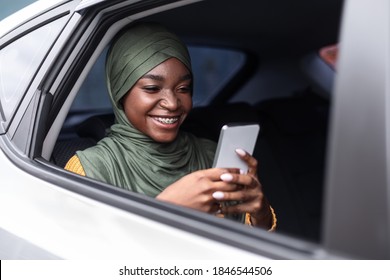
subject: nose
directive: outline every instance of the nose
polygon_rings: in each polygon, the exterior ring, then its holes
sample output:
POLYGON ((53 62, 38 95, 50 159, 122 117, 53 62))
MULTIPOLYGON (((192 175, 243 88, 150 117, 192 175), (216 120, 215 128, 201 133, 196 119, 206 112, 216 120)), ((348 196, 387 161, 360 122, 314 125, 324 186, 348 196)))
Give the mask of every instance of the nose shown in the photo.
POLYGON ((164 92, 162 99, 160 101, 160 106, 170 111, 174 111, 178 109, 180 107, 181 103, 181 101, 179 97, 175 92, 171 90, 166 90, 168 91, 164 92))

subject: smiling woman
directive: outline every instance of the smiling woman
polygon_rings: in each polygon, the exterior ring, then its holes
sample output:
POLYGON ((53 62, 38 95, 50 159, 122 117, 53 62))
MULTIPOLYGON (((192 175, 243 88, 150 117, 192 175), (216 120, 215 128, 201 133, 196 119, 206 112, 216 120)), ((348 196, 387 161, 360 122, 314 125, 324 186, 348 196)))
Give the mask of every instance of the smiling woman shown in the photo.
POLYGON ((171 58, 157 66, 138 80, 129 92, 124 98, 123 103, 125 114, 130 123, 137 129, 157 142, 164 143, 172 142, 177 136, 180 127, 190 111, 192 106, 192 100, 191 96, 192 90, 192 80, 191 75, 188 69, 185 65, 175 58, 171 58))
POLYGON ((116 122, 111 128, 111 133, 95 146, 79 152, 66 164, 65 169, 132 191, 154 197, 158 199, 209 213, 248 213, 247 222, 268 229, 274 229, 276 220, 266 198, 263 194, 261 185, 257 177, 257 161, 243 150, 238 155, 248 164, 248 174, 241 174, 237 168, 211 168, 216 148, 215 143, 210 140, 199 138, 187 132, 181 132, 179 128, 186 118, 192 107, 192 74, 190 58, 186 47, 176 36, 157 24, 139 24, 128 29, 115 40, 108 54, 106 66, 108 88, 115 115, 116 122), (219 207, 221 201, 237 200, 241 201, 240 205, 219 207))

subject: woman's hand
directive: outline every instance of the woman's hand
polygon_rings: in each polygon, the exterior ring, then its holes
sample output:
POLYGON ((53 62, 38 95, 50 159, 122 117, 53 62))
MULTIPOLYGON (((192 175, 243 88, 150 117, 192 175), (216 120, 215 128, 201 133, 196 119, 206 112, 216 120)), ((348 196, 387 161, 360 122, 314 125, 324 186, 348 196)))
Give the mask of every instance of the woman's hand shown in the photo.
POLYGON ((222 174, 239 174, 239 169, 215 168, 208 169, 197 171, 187 175, 169 186, 155 198, 157 199, 209 213, 217 213, 220 207, 220 203, 213 197, 213 193, 218 192, 230 192, 236 190, 236 185, 226 182, 221 179, 222 174))
POLYGON ((262 190, 262 186, 257 175, 257 170, 258 164, 256 159, 241 149, 237 149, 236 152, 248 165, 248 170, 247 174, 227 173, 220 177, 223 181, 227 182, 236 187, 229 191, 220 191, 213 193, 213 197, 220 202, 227 201, 240 201, 239 204, 228 206, 224 205, 221 212, 225 214, 244 213, 250 213, 252 225, 262 227, 266 229, 272 228, 273 218, 270 208, 270 206, 262 190))
POLYGON ((243 150, 238 149, 237 154, 248 164, 248 172, 242 175, 239 170, 235 168, 214 168, 197 171, 185 176, 168 187, 156 197, 157 199, 187 207, 214 214, 221 210, 223 214, 249 213, 251 216, 251 221, 252 225, 262 227, 268 230, 272 225, 272 214, 267 200, 262 191, 262 186, 257 177, 257 160, 243 150), (221 207, 221 203, 227 201, 241 201, 238 204, 221 207))

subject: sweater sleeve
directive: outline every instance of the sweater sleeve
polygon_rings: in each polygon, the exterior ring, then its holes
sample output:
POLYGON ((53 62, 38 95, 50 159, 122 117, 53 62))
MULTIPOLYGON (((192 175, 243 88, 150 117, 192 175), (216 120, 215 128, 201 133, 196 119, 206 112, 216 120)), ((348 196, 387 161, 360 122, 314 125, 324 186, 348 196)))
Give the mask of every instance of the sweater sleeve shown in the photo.
POLYGON ((86 176, 85 172, 77 155, 75 155, 71 157, 67 163, 64 168, 67 170, 82 176, 86 176))

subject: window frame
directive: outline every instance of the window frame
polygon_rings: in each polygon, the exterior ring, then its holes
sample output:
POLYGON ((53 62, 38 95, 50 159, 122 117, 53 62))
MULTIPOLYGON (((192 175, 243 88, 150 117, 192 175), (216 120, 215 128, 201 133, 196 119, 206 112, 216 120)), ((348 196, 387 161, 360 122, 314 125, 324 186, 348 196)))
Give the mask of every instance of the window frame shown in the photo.
MULTIPOLYGON (((27 116, 24 114, 32 101, 36 92, 40 90, 40 82, 45 75, 48 67, 53 60, 57 51, 58 51, 56 42, 58 39, 59 34, 57 34, 51 43, 49 48, 39 65, 37 69, 35 69, 33 77, 12 112, 9 118, 7 119, 0 115, 0 134, 6 133, 11 138, 13 138, 23 118, 31 118, 31 115, 27 116)), ((4 48, 27 34, 35 31, 41 27, 51 23, 56 20, 64 20, 63 26, 60 29, 60 34, 65 32, 63 30, 64 26, 69 25, 70 11, 74 9, 75 3, 71 2, 58 5, 51 8, 50 9, 35 16, 30 20, 19 26, 0 38, 0 48, 4 48)), ((22 151, 28 153, 27 150, 22 149, 22 151)))

